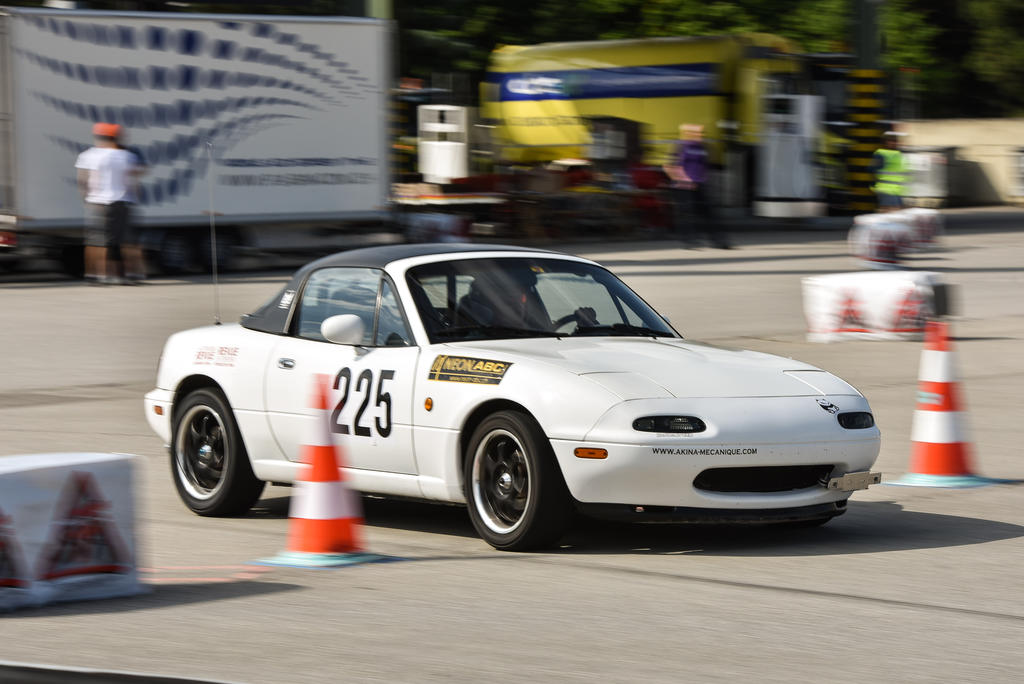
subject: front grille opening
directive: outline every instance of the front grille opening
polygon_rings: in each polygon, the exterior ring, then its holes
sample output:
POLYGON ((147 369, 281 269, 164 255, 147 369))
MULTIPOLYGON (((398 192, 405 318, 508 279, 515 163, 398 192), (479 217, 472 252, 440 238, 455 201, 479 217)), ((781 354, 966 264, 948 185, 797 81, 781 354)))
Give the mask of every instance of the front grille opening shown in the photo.
POLYGON ((700 473, 694 480, 694 486, 698 489, 715 492, 745 492, 758 493, 787 491, 801 489, 819 485, 827 480, 833 469, 833 465, 802 465, 798 466, 771 466, 711 468, 700 473))

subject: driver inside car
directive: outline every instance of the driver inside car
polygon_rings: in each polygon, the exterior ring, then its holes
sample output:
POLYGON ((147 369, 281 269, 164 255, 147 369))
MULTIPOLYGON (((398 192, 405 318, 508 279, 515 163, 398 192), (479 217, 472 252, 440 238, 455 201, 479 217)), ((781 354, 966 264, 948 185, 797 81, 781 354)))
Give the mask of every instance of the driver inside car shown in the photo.
POLYGON ((545 331, 555 331, 560 321, 563 325, 573 319, 579 327, 595 326, 599 324, 595 310, 590 306, 579 307, 573 313, 557 322, 552 320, 536 289, 537 275, 534 271, 525 269, 478 274, 471 283, 468 293, 459 300, 456 310, 456 326, 482 326, 545 331))
POLYGON ((551 320, 536 290, 537 275, 526 269, 519 271, 507 271, 477 275, 470 286, 469 292, 460 299, 456 311, 456 326, 489 326, 530 330, 551 330, 551 320))

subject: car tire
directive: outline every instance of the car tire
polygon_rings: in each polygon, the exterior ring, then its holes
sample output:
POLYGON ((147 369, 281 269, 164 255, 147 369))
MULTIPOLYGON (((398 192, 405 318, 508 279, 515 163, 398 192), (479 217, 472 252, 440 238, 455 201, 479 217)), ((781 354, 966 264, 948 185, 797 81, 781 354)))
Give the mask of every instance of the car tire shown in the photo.
POLYGON ((82 278, 85 272, 84 253, 84 246, 78 245, 66 245, 59 248, 56 254, 61 266, 61 270, 67 275, 73 278, 82 278))
POLYGON ((572 510, 571 498, 546 436, 533 418, 519 411, 500 411, 484 419, 474 431, 469 443, 464 466, 465 493, 471 520, 476 530, 485 541, 498 550, 522 551, 549 546, 558 540, 567 528, 572 510))
MULTIPOLYGON (((234 264, 239 245, 238 239, 235 233, 228 229, 218 229, 215 244, 217 266, 219 271, 230 271, 234 264)), ((198 255, 204 271, 212 271, 213 261, 212 248, 208 241, 198 241, 197 246, 198 255)))
POLYGON ((213 389, 201 389, 189 393, 175 410, 170 459, 173 478, 180 497, 189 509, 202 516, 226 516, 242 514, 250 509, 262 493, 265 483, 254 476, 238 427, 226 399, 220 391, 213 389))
POLYGON ((180 275, 191 271, 195 269, 198 257, 197 251, 198 247, 196 237, 186 229, 170 229, 163 236, 160 243, 160 248, 156 258, 162 272, 169 275, 180 275))

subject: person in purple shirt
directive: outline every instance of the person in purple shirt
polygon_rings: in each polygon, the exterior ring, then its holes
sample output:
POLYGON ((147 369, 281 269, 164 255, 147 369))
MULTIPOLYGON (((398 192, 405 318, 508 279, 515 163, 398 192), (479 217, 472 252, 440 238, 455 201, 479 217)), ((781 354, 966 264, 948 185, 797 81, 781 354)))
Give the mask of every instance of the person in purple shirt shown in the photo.
POLYGON ((712 245, 725 249, 732 248, 728 240, 715 223, 708 196, 707 185, 710 161, 707 148, 703 142, 703 126, 696 124, 681 124, 679 128, 680 138, 670 162, 663 167, 671 182, 670 189, 674 227, 680 239, 686 246, 696 247, 698 233, 704 233, 712 245))

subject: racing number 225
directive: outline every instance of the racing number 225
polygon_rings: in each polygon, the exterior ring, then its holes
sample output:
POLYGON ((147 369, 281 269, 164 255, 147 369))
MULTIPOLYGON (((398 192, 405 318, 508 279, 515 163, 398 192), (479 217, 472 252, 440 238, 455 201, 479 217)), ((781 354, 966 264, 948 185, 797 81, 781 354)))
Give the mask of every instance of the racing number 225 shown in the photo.
MULTIPOLYGON (((390 435, 392 427, 392 403, 390 393, 383 391, 384 382, 393 379, 395 372, 391 370, 382 370, 376 384, 376 406, 384 406, 383 422, 379 416, 374 419, 376 430, 380 437, 386 438, 390 435)), ((363 394, 363 399, 355 414, 352 426, 352 433, 357 436, 371 436, 371 428, 360 423, 370 401, 374 375, 370 369, 364 369, 359 375, 355 382, 354 392, 363 394)), ((342 389, 342 394, 331 415, 331 431, 342 434, 350 434, 349 425, 340 423, 340 414, 347 404, 352 386, 352 370, 346 366, 340 370, 336 376, 333 385, 334 389, 342 389)))

